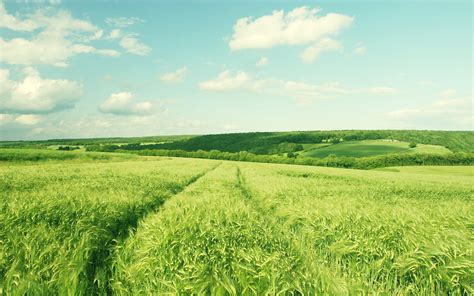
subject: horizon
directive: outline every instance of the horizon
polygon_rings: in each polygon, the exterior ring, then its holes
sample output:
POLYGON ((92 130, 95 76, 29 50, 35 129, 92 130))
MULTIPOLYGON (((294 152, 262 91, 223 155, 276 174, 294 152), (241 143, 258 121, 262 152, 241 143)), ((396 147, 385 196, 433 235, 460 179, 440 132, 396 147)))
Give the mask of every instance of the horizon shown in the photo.
POLYGON ((33 140, 22 139, 16 140, 0 140, 0 142, 34 142, 62 140, 83 140, 106 139, 120 139, 141 138, 164 137, 195 137, 213 135, 227 135, 238 134, 261 133, 299 133, 322 132, 336 132, 359 131, 414 131, 441 132, 474 132, 471 130, 440 130, 418 129, 336 129, 332 130, 299 130, 277 131, 266 131, 234 132, 220 133, 198 134, 178 134, 156 135, 130 136, 117 136, 95 137, 71 138, 52 138, 33 140))
POLYGON ((0 0, 0 141, 30 141, 62 139, 114 138, 270 132, 349 130, 392 130, 473 131, 472 40, 472 1, 441 2, 423 1, 410 2, 398 1, 386 3, 350 1, 238 2, 227 4, 211 2, 190 3, 176 2, 83 2, 54 0, 31 3, 0 0))

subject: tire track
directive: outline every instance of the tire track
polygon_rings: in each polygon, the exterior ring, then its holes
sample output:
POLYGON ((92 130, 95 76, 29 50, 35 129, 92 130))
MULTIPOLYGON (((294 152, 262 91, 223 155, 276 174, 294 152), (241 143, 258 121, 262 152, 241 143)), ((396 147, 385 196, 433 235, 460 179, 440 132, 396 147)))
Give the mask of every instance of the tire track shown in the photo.
POLYGON ((274 218, 275 208, 266 206, 262 203, 262 199, 258 198, 247 183, 244 175, 237 164, 236 167, 236 174, 238 187, 246 201, 254 208, 256 212, 260 213, 269 226, 273 228, 275 232, 280 234, 288 243, 291 247, 298 255, 298 257, 302 259, 300 262, 303 264, 305 270, 311 275, 310 279, 309 286, 319 286, 332 287, 330 283, 338 283, 340 287, 331 291, 336 295, 345 295, 348 293, 346 284, 344 280, 336 277, 333 274, 331 279, 326 274, 330 274, 329 269, 325 269, 320 266, 317 266, 309 260, 310 264, 304 263, 308 260, 303 260, 304 258, 312 258, 311 254, 305 249, 300 247, 295 241, 294 235, 283 229, 279 223, 274 218))
POLYGON ((98 244, 100 248, 94 250, 91 254, 89 264, 86 269, 87 284, 90 290, 90 294, 97 295, 112 295, 112 290, 110 286, 110 281, 112 274, 111 264, 113 259, 114 250, 117 245, 125 240, 136 231, 139 222, 149 215, 154 213, 167 201, 185 190, 190 186, 223 164, 220 161, 218 164, 204 172, 191 177, 184 185, 174 190, 168 195, 158 197, 152 202, 142 211, 139 210, 137 214, 131 217, 125 217, 124 221, 120 219, 116 221, 110 228, 120 229, 106 240, 98 244), (116 227, 118 225, 121 227, 116 227))

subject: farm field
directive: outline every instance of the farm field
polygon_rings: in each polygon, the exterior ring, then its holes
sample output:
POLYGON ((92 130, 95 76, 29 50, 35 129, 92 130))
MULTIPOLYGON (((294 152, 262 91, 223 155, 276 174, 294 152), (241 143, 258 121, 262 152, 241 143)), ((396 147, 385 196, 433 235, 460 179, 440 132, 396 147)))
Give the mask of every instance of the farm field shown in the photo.
POLYGON ((468 295, 474 292, 473 270, 474 266, 472 230, 474 215, 472 167, 400 167, 369 171, 289 165, 156 157, 142 158, 138 156, 129 160, 92 162, 69 161, 46 163, 3 163, 0 167, 1 182, 0 229, 0 294, 112 294, 117 295, 144 294, 186 294, 255 295, 285 293, 322 294, 329 295, 370 294, 428 295, 435 294, 468 295))
POLYGON ((364 157, 387 154, 394 153, 418 153, 441 154, 447 154, 452 152, 445 147, 441 146, 433 145, 417 144, 417 147, 413 148, 409 148, 409 142, 374 140, 366 140, 364 141, 350 141, 326 146, 318 147, 304 151, 303 150, 303 155, 307 157, 312 157, 323 158, 333 154, 337 156, 364 157))
POLYGON ((433 174, 438 175, 443 175, 447 177, 456 176, 465 176, 474 177, 474 167, 470 166, 405 166, 407 167, 401 166, 403 167, 394 167, 380 168, 375 170, 380 171, 400 172, 406 174, 412 173, 413 174, 418 174, 429 175, 433 174))

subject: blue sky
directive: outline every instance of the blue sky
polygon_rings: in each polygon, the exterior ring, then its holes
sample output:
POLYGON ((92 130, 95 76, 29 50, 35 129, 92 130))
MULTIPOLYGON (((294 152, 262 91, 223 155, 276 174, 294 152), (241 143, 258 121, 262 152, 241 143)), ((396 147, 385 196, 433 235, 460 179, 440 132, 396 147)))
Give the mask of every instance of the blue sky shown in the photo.
POLYGON ((6 1, 0 5, 0 140, 219 133, 254 131, 312 130, 329 129, 409 129, 472 130, 472 5, 470 1, 393 1, 382 3, 378 1, 234 1, 230 4, 207 1, 180 2, 162 1, 6 1))

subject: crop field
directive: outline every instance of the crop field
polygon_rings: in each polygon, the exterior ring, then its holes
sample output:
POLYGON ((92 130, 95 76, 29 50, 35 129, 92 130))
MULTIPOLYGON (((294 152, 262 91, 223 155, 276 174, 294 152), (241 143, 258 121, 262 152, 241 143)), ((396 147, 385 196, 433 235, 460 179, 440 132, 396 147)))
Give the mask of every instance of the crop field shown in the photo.
POLYGON ((378 171, 403 172, 401 173, 408 174, 410 173, 415 174, 431 175, 433 174, 437 175, 441 175, 447 178, 454 176, 467 176, 474 177, 474 167, 470 166, 409 166, 406 167, 402 166, 400 167, 391 167, 375 169, 378 171))
POLYGON ((469 295, 474 293, 474 238, 472 234, 474 222, 473 182, 472 167, 400 167, 369 171, 289 165, 191 159, 150 157, 141 162, 137 157, 118 161, 84 162, 23 163, 7 162, 0 165, 1 184, 0 225, 0 295, 112 294, 117 295, 182 294, 242 295, 289 294, 320 295, 356 295, 379 294, 404 295, 469 295))
POLYGON ((307 150, 303 152, 303 156, 312 157, 323 158, 333 154, 337 156, 364 157, 394 153, 418 153, 441 154, 451 153, 451 151, 445 147, 441 146, 433 145, 417 144, 417 147, 413 148, 409 148, 409 143, 407 142, 392 141, 372 140, 367 140, 365 141, 352 141, 337 143, 339 144, 327 145, 307 150))

